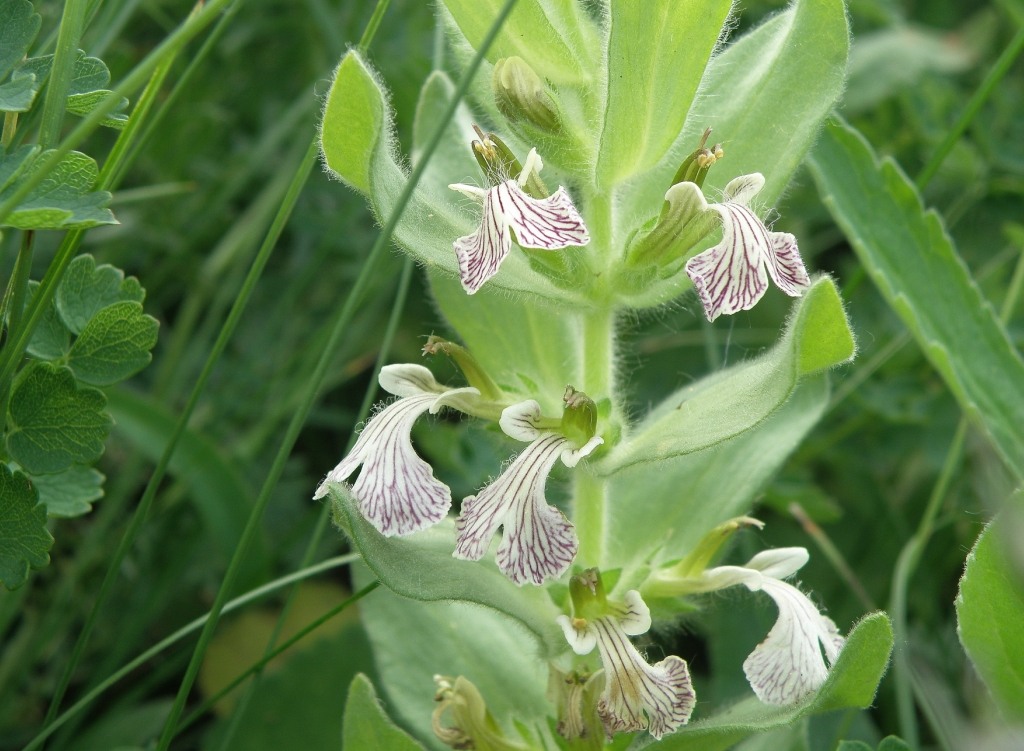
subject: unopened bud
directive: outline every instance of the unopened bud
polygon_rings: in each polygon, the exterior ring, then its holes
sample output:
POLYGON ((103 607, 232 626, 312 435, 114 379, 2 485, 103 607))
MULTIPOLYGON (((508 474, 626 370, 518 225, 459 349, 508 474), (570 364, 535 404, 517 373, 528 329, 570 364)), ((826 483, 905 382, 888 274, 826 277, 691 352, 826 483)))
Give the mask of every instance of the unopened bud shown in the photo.
POLYGON ((495 63, 492 81, 496 105, 500 112, 513 122, 526 121, 546 131, 553 132, 560 129, 560 123, 554 102, 546 90, 543 81, 526 61, 516 55, 500 59, 495 63))

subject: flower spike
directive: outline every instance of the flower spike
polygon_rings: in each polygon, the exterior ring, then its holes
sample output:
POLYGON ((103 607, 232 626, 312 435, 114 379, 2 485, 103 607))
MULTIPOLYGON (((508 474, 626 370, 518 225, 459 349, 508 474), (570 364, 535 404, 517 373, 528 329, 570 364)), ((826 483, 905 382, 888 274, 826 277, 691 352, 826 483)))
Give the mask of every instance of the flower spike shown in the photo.
POLYGON ((540 171, 543 165, 535 149, 531 149, 518 178, 505 180, 487 190, 467 184, 453 184, 449 187, 483 204, 483 215, 479 229, 472 234, 458 238, 454 243, 462 285, 468 294, 473 294, 495 274, 510 250, 513 230, 517 244, 523 247, 556 250, 573 245, 585 246, 590 240, 586 226, 565 189, 561 187, 552 195, 542 199, 531 197, 523 189, 532 174, 540 171))
POLYGON ((362 470, 351 490, 361 514, 384 536, 406 535, 432 525, 444 518, 451 504, 451 494, 448 487, 434 477, 431 466, 417 455, 411 443, 411 430, 414 423, 425 412, 436 413, 444 406, 456 407, 477 396, 479 392, 473 388, 446 389, 438 383, 428 369, 418 364, 384 366, 379 377, 380 386, 399 398, 376 413, 365 426, 352 450, 325 478, 314 493, 314 499, 326 497, 330 484, 343 483, 362 465, 362 470))
POLYGON ((768 275, 782 291, 791 296, 798 297, 811 284, 792 234, 770 231, 749 207, 749 202, 763 187, 765 180, 759 172, 734 178, 725 188, 723 202, 709 205, 722 219, 723 235, 720 243, 690 259, 685 267, 701 300, 708 320, 713 321, 721 314, 730 314, 753 307, 766 292, 768 275))
POLYGON ((559 616, 558 621, 572 649, 578 654, 587 654, 597 646, 605 672, 605 686, 597 708, 607 733, 635 731, 646 727, 655 740, 688 722, 695 703, 695 695, 686 662, 674 654, 653 665, 648 664, 627 637, 647 632, 651 625, 650 611, 636 590, 629 590, 621 606, 608 608, 605 614, 590 618, 559 616))
POLYGON ((510 406, 501 413, 500 426, 509 437, 531 442, 498 478, 475 495, 464 499, 461 513, 456 522, 457 540, 454 557, 469 560, 480 560, 499 526, 504 526, 504 536, 498 548, 496 558, 499 568, 518 586, 528 581, 538 586, 548 579, 560 577, 571 563, 578 549, 578 541, 573 526, 559 510, 547 504, 544 493, 546 479, 558 458, 571 468, 604 441, 595 436, 580 448, 559 433, 536 427, 542 418, 540 404, 531 400, 510 406))

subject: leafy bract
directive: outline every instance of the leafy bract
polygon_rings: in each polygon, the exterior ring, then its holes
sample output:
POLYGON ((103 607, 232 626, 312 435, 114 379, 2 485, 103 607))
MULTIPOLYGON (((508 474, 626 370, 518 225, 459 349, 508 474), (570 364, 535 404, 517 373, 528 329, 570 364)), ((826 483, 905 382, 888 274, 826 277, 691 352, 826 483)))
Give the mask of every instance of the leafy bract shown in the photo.
POLYGON ((334 519, 351 539, 366 564, 382 584, 403 597, 425 601, 463 601, 493 609, 519 622, 537 641, 537 651, 546 656, 552 656, 566 650, 565 640, 555 621, 558 614, 541 588, 516 586, 489 561, 471 562, 452 558, 456 533, 451 519, 407 537, 384 537, 361 516, 350 494, 338 486, 331 486, 330 497, 334 519))
MULTIPOLYGON (((393 130, 393 116, 382 88, 374 74, 357 52, 351 50, 339 64, 325 105, 320 138, 325 163, 332 174, 366 195, 378 220, 382 223, 397 209, 397 201, 408 180, 405 168, 396 160, 397 144, 393 130)), ((445 195, 438 190, 438 180, 431 180, 418 185, 404 209, 393 239, 419 261, 429 267, 456 277, 458 269, 453 243, 459 237, 472 233, 480 217, 480 207, 454 202, 455 194, 445 195)), ((580 302, 573 292, 556 288, 547 277, 532 270, 522 252, 513 251, 503 264, 500 272, 488 282, 488 286, 509 291, 526 292, 551 301, 580 302)), ((451 175, 451 181, 464 179, 466 174, 451 175)))
POLYGON ((103 493, 102 486, 105 477, 93 468, 80 465, 74 465, 61 473, 34 475, 30 478, 39 495, 39 501, 45 505, 47 514, 52 517, 72 518, 91 512, 92 507, 91 502, 102 497, 103 493))
POLYGON ((355 677, 350 685, 344 712, 343 727, 343 749, 373 751, 420 751, 424 747, 395 725, 381 706, 370 680, 362 673, 355 677))
MULTIPOLYGON (((73 151, 65 155, 57 165, 3 221, 1 225, 23 230, 40 229, 84 229, 101 225, 117 223, 107 206, 111 197, 110 192, 93 190, 98 173, 95 161, 83 153, 73 151)), ((52 152, 46 151, 39 153, 37 147, 24 147, 10 154, 4 154, 0 163, 0 184, 6 185, 0 192, 0 203, 14 192, 13 173, 23 171, 27 176, 40 167, 52 152), (15 159, 13 169, 6 164, 8 159, 15 159)))
POLYGON ((831 668, 825 684, 811 697, 798 705, 781 707, 765 705, 755 698, 747 699, 708 719, 697 719, 661 741, 635 744, 633 748, 656 749, 660 751, 724 751, 749 736, 789 725, 806 716, 846 708, 866 708, 871 704, 880 681, 886 669, 893 643, 892 626, 884 613, 874 613, 863 618, 850 633, 836 663, 831 668))
POLYGON ((138 302, 126 301, 106 306, 95 313, 73 344, 69 353, 68 363, 80 381, 94 385, 109 385, 129 377, 145 367, 152 359, 150 351, 156 343, 159 324, 154 318, 143 313, 142 305, 138 302))
POLYGON ((731 7, 731 0, 707 0, 703 2, 678 2, 674 0, 613 0, 608 13, 607 90, 603 127, 596 169, 599 183, 609 184, 652 167, 664 156, 681 130, 704 71, 731 7))
POLYGON ((6 464, 0 463, 0 582, 9 590, 19 587, 26 581, 29 568, 40 569, 49 563, 48 551, 54 541, 46 528, 46 507, 39 503, 37 495, 29 480, 23 473, 11 470, 6 464))
MULTIPOLYGON (((956 602, 956 608, 959 637, 967 653, 1007 719, 1024 721, 1024 573, 1019 561, 1007 554, 1011 541, 1021 539, 1008 528, 1012 517, 999 515, 985 528, 968 557, 956 602)), ((1024 492, 1018 492, 1014 500, 1019 507, 1024 503, 1024 492)))
POLYGON ((828 126, 811 159, 812 170, 829 209, 888 302, 901 317, 968 415, 987 433, 997 450, 1019 477, 1024 477, 1024 362, 989 303, 983 298, 934 210, 925 211, 915 187, 892 160, 877 161, 864 139, 850 127, 835 121, 828 126))
MULTIPOLYGON (((463 602, 421 602, 396 596, 381 588, 360 603, 360 611, 372 645, 381 683, 386 689, 390 706, 408 728, 435 748, 445 748, 432 733, 431 715, 436 703, 433 698, 434 675, 464 676, 478 688, 495 720, 503 727, 509 737, 515 737, 514 721, 526 723, 546 722, 550 707, 545 695, 548 673, 543 654, 538 655, 535 640, 515 621, 498 612, 463 602)), ((356 586, 365 586, 371 579, 365 566, 354 566, 356 586)), ((420 571, 420 585, 430 587, 437 573, 433 570, 420 571)), ((543 590, 530 588, 545 597, 543 590)))
MULTIPOLYGON (((574 0, 528 0, 517 4, 487 54, 487 59, 492 63, 501 58, 515 55, 526 60, 539 76, 555 83, 579 83, 592 79, 597 70, 599 55, 597 29, 588 17, 582 5, 574 0)), ((505 3, 501 0, 444 0, 444 5, 462 34, 474 49, 478 49, 505 3)))
MULTIPOLYGON (((622 215, 642 218, 627 231, 631 231, 658 215, 673 177, 683 158, 697 147, 704 129, 713 128, 712 141, 724 144, 725 160, 711 168, 704 185, 706 195, 713 198, 733 177, 760 171, 766 183, 757 196, 755 209, 767 208, 775 203, 810 148, 821 127, 842 92, 849 47, 849 31, 843 0, 795 0, 788 9, 770 18, 732 44, 709 62, 684 128, 668 156, 653 170, 624 187, 622 215)), ((640 307, 655 306, 679 294, 679 283, 672 280, 651 284, 644 294, 631 296, 630 303, 640 307)), ((625 246, 628 235, 620 240, 625 246)))
POLYGON ((689 553, 708 530, 731 518, 750 513, 755 501, 773 476, 819 420, 828 402, 829 391, 826 375, 818 375, 804 380, 786 403, 761 423, 724 442, 703 450, 661 462, 640 464, 615 474, 610 479, 608 493, 610 501, 601 530, 599 565, 603 568, 624 568, 622 583, 627 588, 635 586, 629 574, 650 564, 663 563, 689 553))
POLYGON ((597 468, 601 474, 610 474, 630 466, 660 461, 709 448, 752 428, 779 408, 791 395, 802 377, 849 360, 854 356, 855 345, 835 283, 829 277, 819 277, 801 298, 779 343, 761 357, 721 372, 676 392, 655 409, 631 437, 621 443, 597 468))
POLYGON ((106 399, 102 392, 89 387, 79 388, 70 368, 34 361, 20 373, 15 383, 10 405, 7 447, 10 456, 32 475, 61 472, 74 464, 90 464, 100 457, 111 426, 111 420, 104 410, 106 399))

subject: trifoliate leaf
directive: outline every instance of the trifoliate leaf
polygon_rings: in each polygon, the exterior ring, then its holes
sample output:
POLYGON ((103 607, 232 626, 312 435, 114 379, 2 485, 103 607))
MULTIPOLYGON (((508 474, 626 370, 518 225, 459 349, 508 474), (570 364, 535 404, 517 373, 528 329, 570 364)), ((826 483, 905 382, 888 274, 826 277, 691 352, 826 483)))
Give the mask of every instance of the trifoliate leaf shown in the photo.
POLYGON ((146 294, 135 277, 126 278, 121 270, 106 264, 97 266, 94 258, 87 254, 76 258, 69 264, 56 295, 56 305, 61 318, 73 334, 81 334, 93 317, 102 309, 112 304, 124 301, 142 302, 146 294))
POLYGON ((92 388, 79 388, 71 369, 36 361, 24 369, 16 381, 10 405, 7 445, 9 455, 32 475, 62 472, 74 464, 90 464, 101 455, 112 421, 104 409, 106 399, 102 392, 92 388))
MULTIPOLYGON (((110 81, 110 72, 101 59, 87 56, 84 51, 78 50, 73 62, 66 109, 73 114, 85 115, 92 111, 110 92, 107 88, 110 81)), ((17 73, 33 73, 38 81, 48 77, 53 60, 53 54, 25 60, 17 73)), ((128 117, 123 111, 128 106, 128 100, 122 97, 116 109, 100 122, 104 126, 120 129, 127 123, 128 117)))
MULTIPOLYGON (((54 301, 50 299, 27 347, 28 353, 34 357, 46 360, 56 360, 64 357, 70 349, 70 333, 59 317, 54 301)), ((29 285, 30 295, 34 295, 39 286, 38 282, 30 280, 29 285)))
MULTIPOLYGON (((108 191, 93 191, 98 173, 95 161, 83 153, 71 151, 46 176, 20 205, 15 208, 3 221, 2 225, 24 230, 35 229, 83 229, 101 225, 118 223, 106 206, 112 197, 108 191)), ((27 175, 40 168, 52 152, 46 151, 37 155, 30 165, 21 165, 27 175)), ((0 194, 0 202, 6 200, 16 187, 10 183, 0 194)))
POLYGON ((26 581, 29 568, 40 569, 49 563, 48 551, 54 540, 46 528, 46 508, 38 502, 37 494, 26 476, 20 472, 14 472, 4 464, 0 464, 0 582, 9 590, 19 587, 26 581))
POLYGON ((33 475, 30 479, 39 495, 39 501, 44 504, 48 515, 52 517, 69 518, 84 515, 92 510, 91 502, 103 496, 102 484, 105 478, 103 474, 93 468, 80 465, 74 465, 65 471, 57 474, 33 475))
POLYGON ((149 364, 152 358, 150 351, 156 343, 159 324, 154 318, 143 313, 142 305, 138 302, 126 301, 107 306, 96 313, 90 320, 72 346, 68 362, 80 381, 94 385, 109 385, 129 377, 149 364))
POLYGON ((0 0, 0 81, 4 80, 18 62, 23 59, 36 36, 41 24, 41 16, 35 13, 32 4, 26 0, 0 0))

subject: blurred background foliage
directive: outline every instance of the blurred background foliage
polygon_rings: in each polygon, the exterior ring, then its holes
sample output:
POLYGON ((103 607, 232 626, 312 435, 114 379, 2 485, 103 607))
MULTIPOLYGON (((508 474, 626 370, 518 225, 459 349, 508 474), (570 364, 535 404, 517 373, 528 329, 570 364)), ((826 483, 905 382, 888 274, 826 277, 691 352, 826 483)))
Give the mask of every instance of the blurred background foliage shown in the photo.
MULTIPOLYGON (((161 320, 161 335, 152 366, 113 394, 111 408, 118 423, 100 467, 107 477, 106 493, 89 516, 52 522, 59 528, 49 564, 18 591, 0 594, 0 749, 19 749, 38 731, 57 680, 172 421, 185 400, 296 167, 314 135, 320 100, 340 55, 359 38, 374 7, 349 0, 271 0, 240 5, 153 131, 110 205, 122 224, 88 232, 83 249, 139 278, 148 291, 145 311, 161 320)), ((174 463, 72 681, 65 707, 128 660, 208 608, 304 381, 323 346, 330 315, 344 301, 377 231, 360 198, 316 170, 308 182, 251 303, 190 424, 194 449, 174 463)), ((865 611, 889 605, 895 561, 916 527, 942 470, 960 415, 956 402, 867 277, 826 212, 807 173, 799 173, 779 207, 776 229, 796 233, 808 267, 836 276, 860 343, 858 360, 834 374, 832 406, 819 426, 765 493, 759 514, 768 527, 738 541, 737 560, 770 545, 808 545, 813 555, 802 577, 844 631, 865 611), (815 539, 829 539, 845 566, 833 566, 815 539)), ((1024 3, 1014 0, 969 4, 951 0, 850 0, 854 45, 843 114, 912 177, 918 175, 1003 49, 1024 22, 1024 3)), ((994 713, 956 638, 953 602, 967 552, 994 508, 1007 499, 1014 485, 987 441, 969 433, 933 535, 909 589, 909 637, 925 747, 965 748, 989 732, 994 713)), ((994 305, 1001 306, 1024 238, 1024 66, 1017 61, 928 185, 925 200, 940 210, 962 256, 994 305)), ((272 500, 238 593, 298 568, 321 508, 309 498, 320 476, 338 460, 368 385, 403 260, 391 253, 334 358, 328 382, 272 500)), ((337 748, 344 696, 354 671, 374 672, 359 620, 350 612, 273 663, 227 748, 337 748)), ((635 410, 713 369, 751 357, 772 343, 790 302, 773 290, 755 310, 706 324, 694 296, 623 325, 623 374, 635 410)), ((101 749, 144 746, 162 724, 194 642, 186 640, 125 679, 47 744, 50 749, 101 749)), ((391 88, 400 141, 407 147, 419 89, 441 45, 429 2, 394 0, 369 55, 391 88)), ((707 699, 735 696, 743 679, 739 664, 775 616, 766 604, 757 623, 715 606, 663 638, 677 641, 707 699), (708 632, 735 636, 705 642, 708 632)), ((107 63, 116 81, 169 33, 191 9, 182 0, 107 0, 97 3, 81 46, 107 63)), ((281 606, 272 598, 225 619, 206 661, 197 695, 209 695, 258 658, 281 606)), ((419 437, 457 497, 479 486, 494 461, 488 444, 456 423, 439 423, 419 437)), ((877 739, 899 731, 890 673, 872 711, 814 720, 809 748, 832 749, 839 738, 877 739)), ((419 278, 407 301, 390 360, 415 362, 424 336, 446 328, 419 278)), ((307 623, 343 599, 350 582, 339 572, 309 585, 291 613, 290 628, 307 623)), ((222 748, 233 706, 229 696, 186 728, 176 748, 222 748)), ((772 0, 746 0, 736 35, 785 4, 772 0)), ((43 232, 36 242, 39 279, 60 237, 43 232)), ((61 2, 39 2, 45 40, 58 24, 61 2)), ((83 149, 102 161, 113 135, 99 131, 83 149)), ((329 533, 315 560, 345 551, 340 535, 329 533)), ((1024 336, 1024 316, 1018 303, 1007 324, 1016 343, 1024 336)), ((5 275, 17 251, 11 233, 0 244, 5 275)), ((186 53, 173 69, 171 82, 185 74, 193 55, 186 53)))

